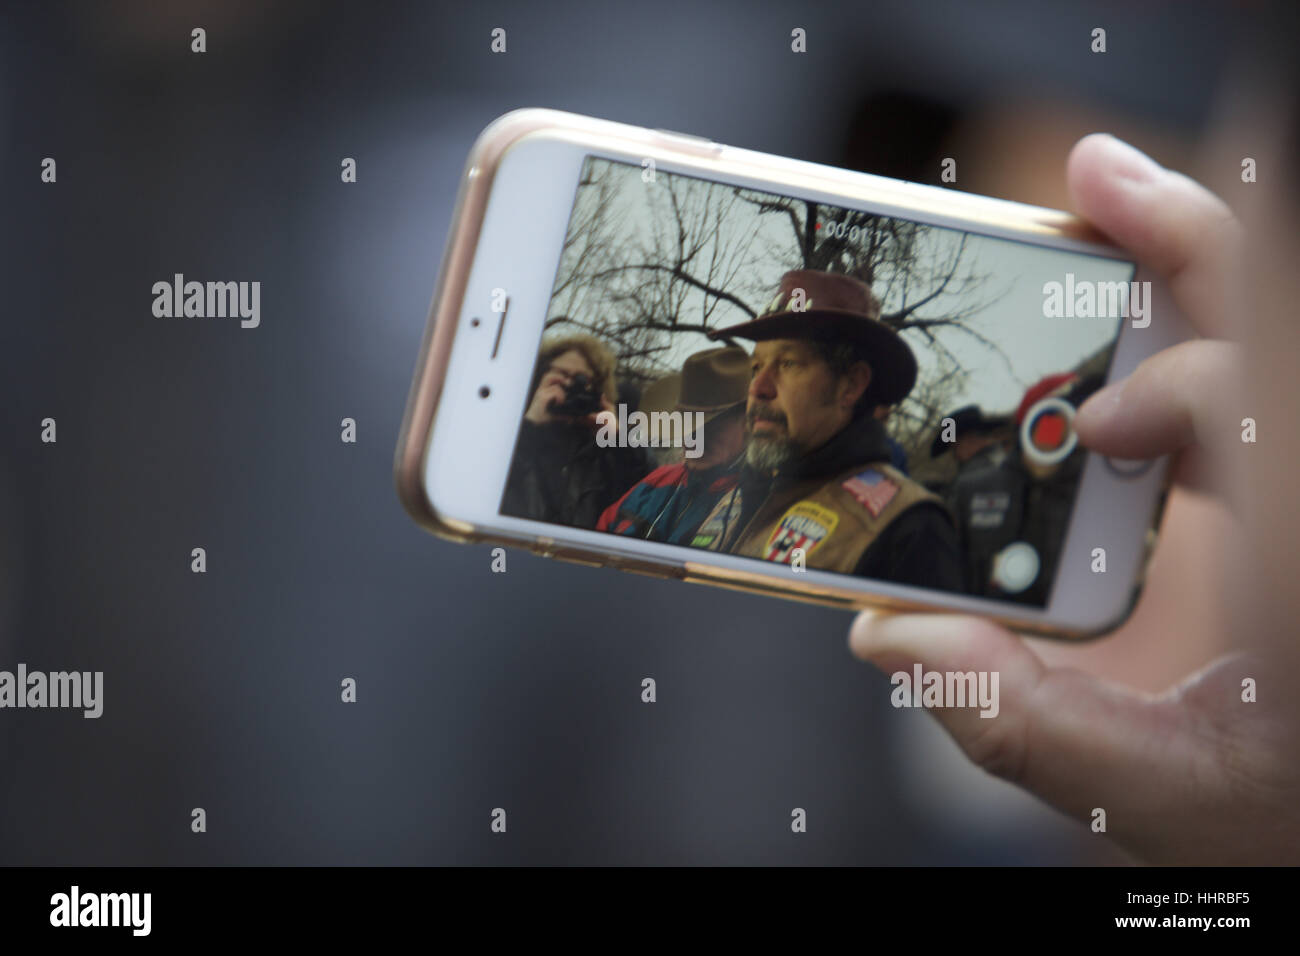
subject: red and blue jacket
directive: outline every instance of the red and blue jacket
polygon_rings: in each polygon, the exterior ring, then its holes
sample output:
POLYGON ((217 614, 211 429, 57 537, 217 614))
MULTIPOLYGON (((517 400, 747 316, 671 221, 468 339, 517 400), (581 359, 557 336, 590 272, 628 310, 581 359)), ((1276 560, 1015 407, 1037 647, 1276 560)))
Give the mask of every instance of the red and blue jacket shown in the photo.
POLYGON ((689 545, 695 532, 719 500, 737 485, 739 474, 737 469, 726 465, 704 470, 693 471, 680 463, 660 467, 649 474, 603 512, 596 526, 598 530, 650 540, 689 545))

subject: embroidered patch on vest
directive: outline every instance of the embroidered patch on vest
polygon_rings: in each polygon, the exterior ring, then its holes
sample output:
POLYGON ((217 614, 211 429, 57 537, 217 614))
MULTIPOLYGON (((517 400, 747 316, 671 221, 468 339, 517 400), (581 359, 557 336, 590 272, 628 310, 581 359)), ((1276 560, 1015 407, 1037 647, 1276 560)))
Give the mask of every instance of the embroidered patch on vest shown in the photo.
POLYGON ((806 558, 834 530, 840 518, 836 512, 809 501, 800 501, 787 510, 768 539, 764 556, 766 560, 790 564, 793 550, 801 547, 806 558))
POLYGON ((971 528, 1000 528, 1011 505, 1011 495, 1007 492, 986 492, 973 494, 971 499, 969 523, 971 528))
POLYGON ((690 542, 691 547, 717 550, 730 522, 739 515, 742 503, 740 489, 737 487, 722 497, 698 529, 690 542))
POLYGON ((848 491, 875 517, 879 517, 880 513, 890 502, 899 490, 899 486, 875 468, 870 468, 843 482, 842 487, 848 491))

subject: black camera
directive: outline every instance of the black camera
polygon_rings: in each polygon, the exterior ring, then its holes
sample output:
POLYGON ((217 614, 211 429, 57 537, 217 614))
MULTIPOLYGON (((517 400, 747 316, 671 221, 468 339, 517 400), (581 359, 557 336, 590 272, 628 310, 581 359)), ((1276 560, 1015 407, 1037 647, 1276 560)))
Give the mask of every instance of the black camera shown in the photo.
POLYGON ((551 410, 553 414, 565 416, 584 417, 597 413, 602 407, 600 395, 589 377, 581 373, 576 373, 564 387, 565 395, 564 400, 551 403, 551 410))

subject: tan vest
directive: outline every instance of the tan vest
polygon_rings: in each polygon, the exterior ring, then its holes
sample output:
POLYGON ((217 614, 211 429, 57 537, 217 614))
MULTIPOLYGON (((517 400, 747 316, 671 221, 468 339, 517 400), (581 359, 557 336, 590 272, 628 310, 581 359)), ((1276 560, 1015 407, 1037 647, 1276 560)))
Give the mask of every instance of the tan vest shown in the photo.
POLYGON ((910 507, 928 500, 945 507, 943 500, 884 462, 857 465, 829 479, 822 477, 792 484, 767 498, 742 529, 734 522, 742 507, 740 487, 724 497, 705 520, 691 542, 695 546, 789 564, 801 548, 806 567, 852 573, 869 546, 889 524, 910 507))

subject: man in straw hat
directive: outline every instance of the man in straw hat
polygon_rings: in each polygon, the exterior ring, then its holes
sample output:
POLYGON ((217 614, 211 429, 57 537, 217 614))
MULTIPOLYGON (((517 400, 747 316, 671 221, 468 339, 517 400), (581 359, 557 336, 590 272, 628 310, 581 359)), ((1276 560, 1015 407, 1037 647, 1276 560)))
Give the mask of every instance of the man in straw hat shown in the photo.
POLYGON ((910 391, 918 374, 915 358, 905 341, 879 318, 879 304, 866 284, 852 277, 811 270, 786 272, 774 300, 757 319, 712 333, 712 337, 755 340, 746 415, 748 439, 739 485, 718 503, 691 541, 693 545, 780 562, 953 591, 962 591, 962 562, 954 526, 944 501, 890 465, 890 449, 884 427, 871 415, 876 406, 898 404, 910 391))
POLYGON ((698 440, 700 455, 655 469, 604 512, 596 529, 651 540, 686 544, 719 498, 734 488, 738 479, 736 464, 745 447, 745 407, 750 377, 750 357, 738 347, 717 347, 687 357, 681 372, 657 381, 647 389, 640 408, 649 415, 680 412, 688 430, 698 421, 704 422, 698 440))

